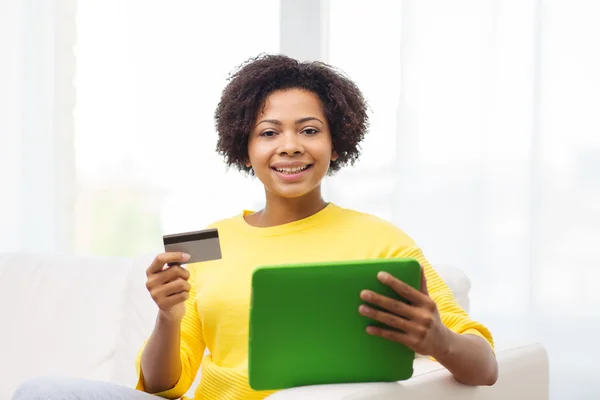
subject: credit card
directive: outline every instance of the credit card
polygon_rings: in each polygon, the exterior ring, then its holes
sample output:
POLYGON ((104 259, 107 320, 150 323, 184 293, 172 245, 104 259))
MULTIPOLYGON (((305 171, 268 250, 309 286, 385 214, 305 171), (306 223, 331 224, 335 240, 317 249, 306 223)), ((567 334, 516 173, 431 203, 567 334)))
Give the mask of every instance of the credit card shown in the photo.
POLYGON ((165 235, 163 237, 163 241, 166 252, 183 252, 189 254, 190 258, 185 264, 222 259, 219 237, 217 229, 207 229, 198 231, 165 235))

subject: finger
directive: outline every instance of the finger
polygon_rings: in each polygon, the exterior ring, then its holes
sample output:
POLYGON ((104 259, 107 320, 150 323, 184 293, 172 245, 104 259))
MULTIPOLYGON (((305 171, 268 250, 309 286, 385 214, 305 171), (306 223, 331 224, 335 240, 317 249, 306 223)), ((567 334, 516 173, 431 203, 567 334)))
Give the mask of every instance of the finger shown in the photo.
POLYGON ((411 342, 410 337, 408 334, 387 329, 380 327, 371 325, 366 328, 366 332, 371 335, 380 337, 399 343, 407 345, 411 342))
POLYGON ((162 309, 168 310, 179 304, 184 303, 189 297, 189 292, 185 291, 179 293, 171 295, 171 296, 164 298, 159 306, 162 309))
POLYGON ((177 267, 172 267, 158 273, 150 275, 146 283, 147 290, 151 293, 152 297, 156 299, 158 293, 162 293, 163 287, 171 282, 178 280, 188 281, 190 274, 188 270, 182 267, 176 266, 177 267))
POLYGON ((428 289, 427 286, 427 282, 424 269, 421 265, 421 275, 420 290, 421 292, 429 297, 428 289))
POLYGON ((186 281, 182 279, 177 279, 173 281, 161 286, 162 287, 157 288, 155 293, 156 297, 169 297, 182 292, 189 292, 192 286, 186 281))
POLYGON ((186 269, 182 267, 178 266, 174 266, 159 272, 150 275, 146 283, 146 287, 150 290, 154 290, 154 289, 164 285, 177 279, 182 279, 187 281, 190 276, 190 272, 186 269))
POLYGON ((360 295, 361 299, 364 301, 380 307, 398 316, 413 320, 417 318, 418 314, 418 310, 414 307, 405 303, 371 291, 369 290, 363 290, 360 295))
POLYGON ((147 276, 162 271, 166 263, 181 263, 186 261, 190 259, 190 255, 185 253, 177 252, 165 252, 167 253, 162 253, 156 256, 147 270, 147 276))
POLYGON ((406 333, 412 332, 416 329, 413 327, 414 323, 408 320, 393 314, 373 308, 363 304, 359 306, 359 312, 360 314, 369 318, 380 322, 388 326, 402 331, 406 333))
POLYGON ((381 271, 383 272, 379 272, 377 276, 380 281, 394 290, 398 295, 412 303, 417 305, 425 303, 429 297, 420 292, 420 290, 417 290, 386 272, 381 271))
POLYGON ((180 279, 186 281, 189 279, 189 271, 182 267, 176 266, 168 269, 160 273, 154 275, 149 279, 153 281, 152 282, 153 286, 163 286, 169 283, 180 279))
POLYGON ((165 284, 169 282, 173 281, 177 279, 183 279, 187 281, 190 276, 190 272, 186 268, 179 266, 174 266, 169 268, 154 275, 156 278, 156 282, 160 284, 165 284))

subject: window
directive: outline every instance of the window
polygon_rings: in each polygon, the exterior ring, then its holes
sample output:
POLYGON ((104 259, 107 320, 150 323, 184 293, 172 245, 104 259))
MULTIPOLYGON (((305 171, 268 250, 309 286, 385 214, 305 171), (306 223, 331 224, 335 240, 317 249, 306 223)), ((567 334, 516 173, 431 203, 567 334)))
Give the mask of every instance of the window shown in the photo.
POLYGON ((200 2, 196 1, 162 2, 108 0, 100 2, 79 2, 77 24, 75 138, 77 185, 75 244, 76 251, 83 254, 132 255, 160 250, 162 233, 198 229, 237 210, 262 201, 262 188, 254 181, 243 177, 235 171, 228 171, 215 151, 216 135, 213 125, 213 113, 229 72, 243 61, 262 52, 279 52, 279 0, 200 2))

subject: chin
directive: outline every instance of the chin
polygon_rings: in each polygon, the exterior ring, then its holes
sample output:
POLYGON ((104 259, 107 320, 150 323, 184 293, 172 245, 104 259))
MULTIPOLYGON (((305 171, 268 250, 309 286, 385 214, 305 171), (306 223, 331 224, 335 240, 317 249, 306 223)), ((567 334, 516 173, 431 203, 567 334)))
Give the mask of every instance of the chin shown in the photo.
POLYGON ((319 189, 320 185, 312 183, 305 182, 293 184, 279 184, 279 182, 272 182, 272 184, 268 186, 268 191, 272 194, 278 197, 286 199, 296 199, 304 197, 310 194, 319 189))
POLYGON ((300 198, 310 193, 315 189, 311 189, 305 190, 307 189, 282 188, 278 188, 278 190, 271 191, 273 192, 273 193, 282 198, 291 199, 295 199, 300 198))

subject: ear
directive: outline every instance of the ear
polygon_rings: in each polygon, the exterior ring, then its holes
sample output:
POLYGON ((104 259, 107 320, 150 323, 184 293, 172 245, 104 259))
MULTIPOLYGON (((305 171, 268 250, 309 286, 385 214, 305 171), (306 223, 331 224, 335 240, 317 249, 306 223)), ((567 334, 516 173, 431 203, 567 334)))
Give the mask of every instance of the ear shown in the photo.
POLYGON ((332 150, 331 159, 331 161, 336 161, 338 158, 339 157, 336 151, 334 150, 332 150))

